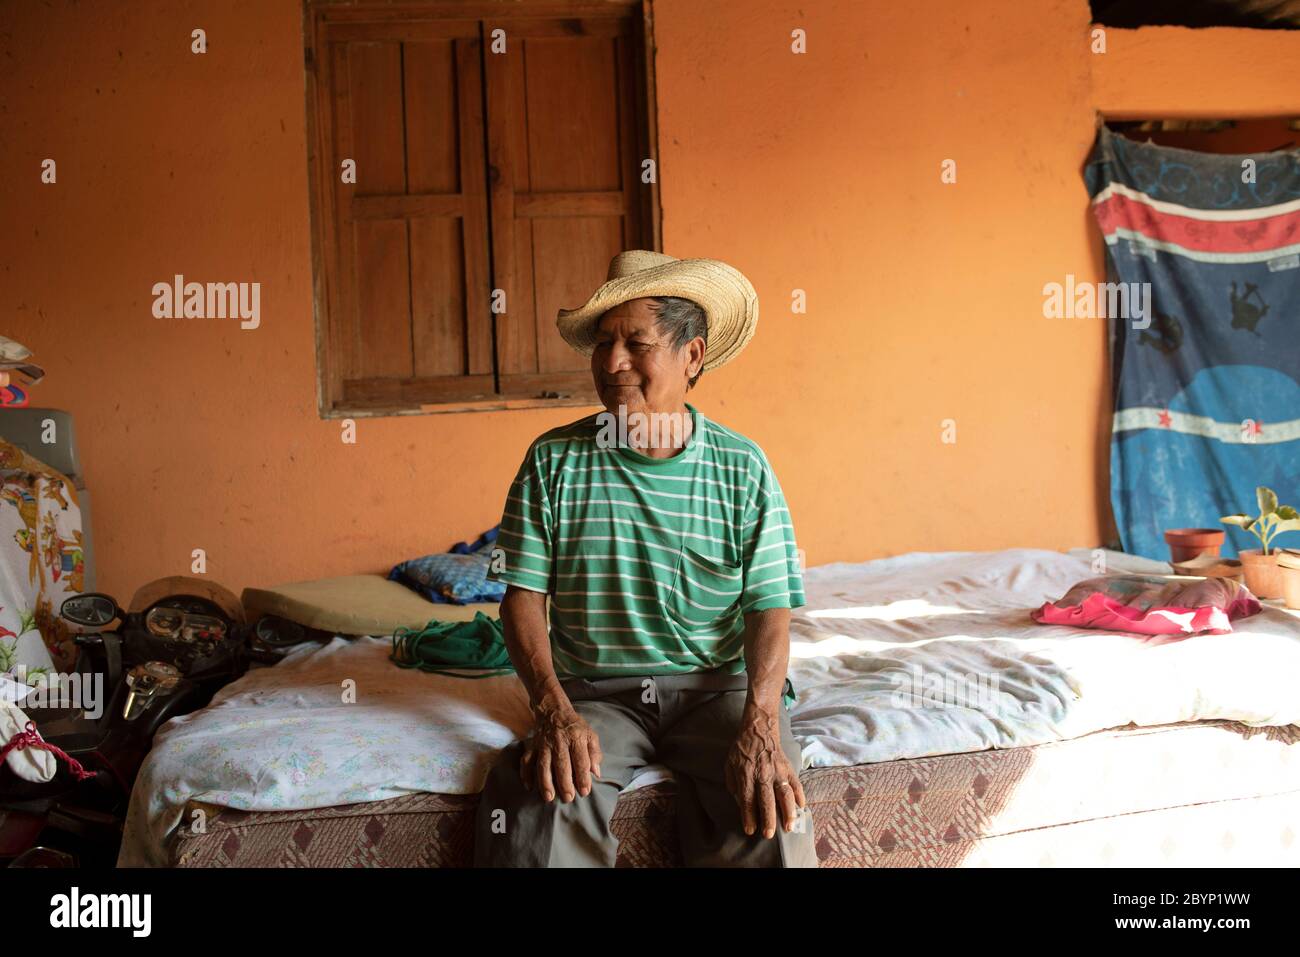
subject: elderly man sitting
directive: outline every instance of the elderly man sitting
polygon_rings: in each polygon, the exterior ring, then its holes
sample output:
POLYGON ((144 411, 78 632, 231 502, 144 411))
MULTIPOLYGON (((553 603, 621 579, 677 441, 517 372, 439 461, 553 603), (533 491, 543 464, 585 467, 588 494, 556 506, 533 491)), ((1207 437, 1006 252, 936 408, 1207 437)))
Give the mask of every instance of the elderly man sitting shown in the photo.
POLYGON ((509 585, 500 611, 510 657, 529 695, 537 727, 526 741, 505 749, 488 778, 479 807, 475 855, 479 866, 613 866, 617 842, 608 828, 618 795, 639 768, 656 761, 672 769, 677 783, 678 832, 687 865, 816 866, 811 821, 798 775, 802 759, 785 711, 794 695, 787 677, 790 609, 804 603, 791 517, 766 456, 754 442, 707 418, 684 400, 702 373, 735 358, 753 334, 758 298, 745 276, 725 263, 633 250, 614 257, 607 282, 580 309, 559 311, 558 327, 566 342, 590 356, 594 385, 607 411, 550 431, 533 442, 508 493, 491 577, 509 585))

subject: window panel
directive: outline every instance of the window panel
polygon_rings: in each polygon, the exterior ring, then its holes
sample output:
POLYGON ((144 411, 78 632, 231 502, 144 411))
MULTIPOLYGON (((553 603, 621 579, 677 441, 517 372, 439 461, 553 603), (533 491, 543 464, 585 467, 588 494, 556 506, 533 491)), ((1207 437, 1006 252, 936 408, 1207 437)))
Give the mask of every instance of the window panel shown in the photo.
POLYGON ((655 248, 656 193, 638 181, 639 162, 652 146, 639 0, 542 0, 528 6, 529 17, 496 18, 501 5, 464 0, 396 5, 308 2, 307 38, 309 130, 312 134, 313 241, 322 413, 381 412, 558 395, 594 402, 586 361, 561 342, 553 321, 558 308, 580 304, 604 278, 609 259, 624 247, 655 248), (495 28, 506 29, 507 54, 484 53, 495 28), (507 313, 493 317, 490 296, 496 287, 506 292, 507 313), (344 159, 356 160, 357 183, 343 183, 338 175, 344 159))

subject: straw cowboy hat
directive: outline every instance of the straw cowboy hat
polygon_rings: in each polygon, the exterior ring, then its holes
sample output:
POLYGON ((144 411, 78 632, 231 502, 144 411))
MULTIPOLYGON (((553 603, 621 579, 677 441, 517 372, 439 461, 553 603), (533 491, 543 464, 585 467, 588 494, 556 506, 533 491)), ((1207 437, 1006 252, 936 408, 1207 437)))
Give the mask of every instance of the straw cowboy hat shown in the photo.
POLYGON ((748 279, 737 269, 721 261, 709 259, 679 259, 662 253, 645 250, 630 250, 619 253, 611 261, 606 280, 583 306, 575 309, 559 309, 556 325, 565 341, 579 352, 589 356, 593 350, 599 318, 608 310, 629 300, 646 297, 667 296, 686 298, 698 304, 707 316, 708 336, 703 371, 714 369, 734 359, 753 336, 758 318, 757 294, 748 279))

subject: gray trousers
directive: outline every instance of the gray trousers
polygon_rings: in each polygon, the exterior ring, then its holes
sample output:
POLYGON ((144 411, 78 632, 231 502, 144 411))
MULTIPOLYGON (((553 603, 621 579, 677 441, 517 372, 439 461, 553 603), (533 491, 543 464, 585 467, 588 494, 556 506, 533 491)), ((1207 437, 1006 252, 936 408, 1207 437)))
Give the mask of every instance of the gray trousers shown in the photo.
MULTIPOLYGON (((693 674, 689 675, 566 680, 560 683, 577 711, 596 732, 603 755, 600 779, 594 779, 590 793, 565 804, 559 797, 547 803, 535 788, 524 790, 519 771, 523 742, 506 747, 489 774, 477 812, 474 858, 475 867, 613 867, 618 843, 609 826, 619 794, 639 768, 655 762, 670 767, 676 780, 677 832, 686 866, 817 867, 810 809, 800 810, 795 830, 787 834, 779 822, 775 838, 762 836, 761 823, 753 837, 744 834, 739 807, 725 785, 725 761, 740 727, 747 686, 746 675, 693 674)), ((801 769, 801 749, 792 734, 785 707, 780 708, 781 747, 794 770, 801 769)))

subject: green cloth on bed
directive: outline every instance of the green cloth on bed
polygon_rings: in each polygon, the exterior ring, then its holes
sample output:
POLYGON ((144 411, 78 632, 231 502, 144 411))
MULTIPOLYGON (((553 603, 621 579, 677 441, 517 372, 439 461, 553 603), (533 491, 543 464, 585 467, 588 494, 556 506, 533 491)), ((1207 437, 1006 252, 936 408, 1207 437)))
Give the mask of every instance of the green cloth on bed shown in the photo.
POLYGON ((398 628, 393 635, 393 652, 389 659, 400 667, 459 677, 481 678, 512 673, 513 669, 506 647, 501 622, 478 611, 471 622, 455 622, 431 621, 422 629, 398 628))

